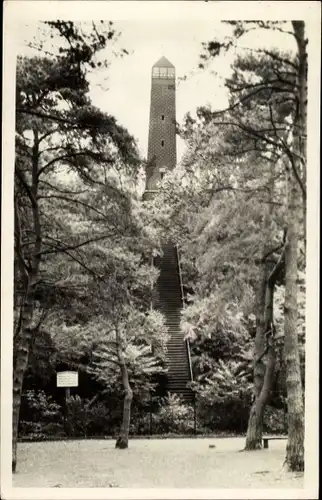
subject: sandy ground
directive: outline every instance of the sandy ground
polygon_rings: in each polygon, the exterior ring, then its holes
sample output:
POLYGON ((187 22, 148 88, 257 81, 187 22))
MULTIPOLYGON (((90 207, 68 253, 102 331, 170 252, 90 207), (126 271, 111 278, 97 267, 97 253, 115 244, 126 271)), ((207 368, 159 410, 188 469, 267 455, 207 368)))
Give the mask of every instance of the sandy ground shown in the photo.
POLYGON ((209 438, 201 439, 131 440, 128 450, 115 450, 113 440, 100 440, 30 443, 20 443, 18 447, 18 467, 13 479, 13 487, 84 487, 169 488, 291 488, 297 489, 303 487, 303 474, 285 472, 283 465, 285 454, 286 440, 270 442, 269 449, 250 452, 240 452, 244 445, 244 438, 209 438), (213 444, 217 448, 209 448, 213 444))

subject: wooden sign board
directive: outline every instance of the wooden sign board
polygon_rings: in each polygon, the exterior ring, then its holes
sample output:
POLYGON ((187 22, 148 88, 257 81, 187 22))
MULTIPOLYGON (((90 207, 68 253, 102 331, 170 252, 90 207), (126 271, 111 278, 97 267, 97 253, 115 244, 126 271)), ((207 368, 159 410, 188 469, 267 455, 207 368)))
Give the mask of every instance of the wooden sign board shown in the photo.
POLYGON ((78 372, 74 371, 65 371, 61 372, 57 372, 57 387, 77 387, 78 385, 78 372))

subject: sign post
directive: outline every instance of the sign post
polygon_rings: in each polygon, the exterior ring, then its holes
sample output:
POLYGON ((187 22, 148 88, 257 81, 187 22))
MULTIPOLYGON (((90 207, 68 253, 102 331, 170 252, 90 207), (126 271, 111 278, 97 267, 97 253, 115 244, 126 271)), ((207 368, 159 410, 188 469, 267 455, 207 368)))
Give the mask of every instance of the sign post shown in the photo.
POLYGON ((66 404, 67 404, 70 397, 70 387, 65 387, 65 400, 66 404))
POLYGON ((70 398, 70 387, 78 387, 78 372, 74 371, 63 371, 61 372, 57 372, 57 387, 65 387, 65 392, 64 425, 65 433, 68 434, 67 424, 68 406, 68 401, 70 398))

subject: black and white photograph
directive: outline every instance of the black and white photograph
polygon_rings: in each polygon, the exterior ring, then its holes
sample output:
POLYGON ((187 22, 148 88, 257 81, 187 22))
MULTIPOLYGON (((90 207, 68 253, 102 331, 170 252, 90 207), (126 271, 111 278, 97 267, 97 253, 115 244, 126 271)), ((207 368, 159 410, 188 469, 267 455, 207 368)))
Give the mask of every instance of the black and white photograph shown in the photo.
POLYGON ((321 6, 319 2, 97 1, 24 1, 4 2, 3 101, 1 347, 1 492, 3 499, 60 498, 318 498, 319 180, 321 33, 321 6))

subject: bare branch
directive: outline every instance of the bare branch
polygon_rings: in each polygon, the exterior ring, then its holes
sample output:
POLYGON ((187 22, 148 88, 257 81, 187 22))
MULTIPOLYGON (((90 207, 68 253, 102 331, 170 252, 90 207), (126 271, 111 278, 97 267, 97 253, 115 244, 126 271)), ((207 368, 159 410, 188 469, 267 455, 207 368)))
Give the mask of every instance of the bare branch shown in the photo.
POLYGON ((59 117, 59 116, 48 114, 37 111, 36 111, 29 109, 20 108, 16 108, 16 112, 19 113, 27 114, 41 118, 48 120, 56 121, 57 122, 71 125, 75 125, 76 124, 67 119, 59 117))
POLYGON ((25 178, 23 173, 16 165, 15 172, 15 173, 19 179, 25 190, 29 199, 30 199, 32 206, 33 206, 37 205, 37 201, 33 193, 32 192, 31 188, 28 184, 25 178))
POLYGON ((38 196, 38 200, 43 199, 60 199, 70 203, 70 202, 78 204, 93 211, 99 215, 106 219, 106 214, 105 214, 93 206, 89 204, 76 199, 70 198, 60 195, 40 195, 42 196, 38 196))
POLYGON ((30 269, 25 260, 23 256, 22 246, 21 229, 19 213, 19 209, 16 196, 14 202, 15 229, 15 237, 16 235, 15 242, 16 242, 15 249, 17 255, 21 264, 20 268, 23 276, 23 280, 26 288, 29 273, 30 269))
MULTIPOLYGON (((73 260, 76 262, 83 268, 98 280, 103 281, 103 278, 95 273, 95 271, 94 271, 87 266, 82 261, 78 259, 71 253, 67 250, 62 248, 61 251, 61 252, 66 254, 67 255, 73 260)), ((50 245, 47 241, 46 245, 50 245)))
MULTIPOLYGON (((111 232, 110 234, 106 234, 102 236, 92 238, 82 242, 78 244, 67 246, 57 246, 55 249, 51 250, 45 250, 41 252, 41 255, 47 254, 58 253, 67 250, 75 250, 82 247, 94 242, 101 241, 108 238, 110 238, 114 235, 111 232)), ((42 243, 45 245, 48 243, 44 242, 42 243)))
POLYGON ((64 194, 78 195, 81 194, 88 193, 89 191, 88 189, 79 191, 64 190, 60 189, 56 186, 53 185, 47 181, 45 181, 42 179, 38 181, 40 184, 44 184, 51 188, 52 189, 64 194))
POLYGON ((56 163, 62 161, 63 163, 66 159, 67 161, 71 158, 74 158, 82 156, 88 156, 92 158, 93 159, 97 159, 100 155, 94 153, 88 150, 84 150, 84 151, 75 152, 68 154, 64 154, 56 157, 50 161, 45 165, 41 168, 40 167, 38 174, 38 178, 45 171, 50 167, 56 163))

